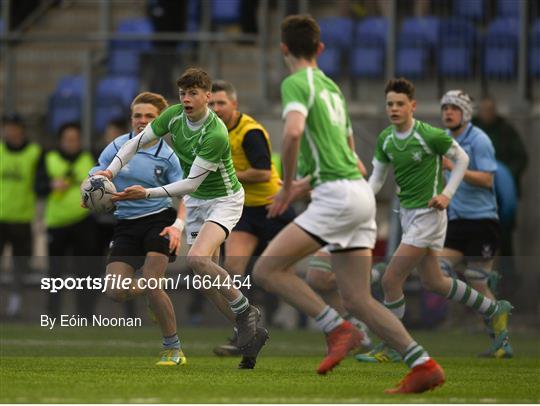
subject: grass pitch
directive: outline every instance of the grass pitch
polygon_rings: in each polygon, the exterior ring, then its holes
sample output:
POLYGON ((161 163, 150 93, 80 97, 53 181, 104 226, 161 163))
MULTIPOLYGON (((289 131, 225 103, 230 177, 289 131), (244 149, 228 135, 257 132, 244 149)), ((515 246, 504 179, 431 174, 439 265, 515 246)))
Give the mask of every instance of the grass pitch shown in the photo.
POLYGON ((160 346, 159 330, 153 327, 133 328, 56 328, 52 330, 26 325, 4 324, 0 326, 0 402, 5 403, 486 403, 540 403, 540 349, 538 336, 513 334, 512 341, 517 357, 505 360, 479 359, 474 355, 487 347, 487 336, 460 332, 414 332, 415 336, 443 366, 447 375, 447 382, 442 388, 420 395, 384 395, 383 390, 396 384, 408 370, 403 364, 362 364, 350 357, 327 376, 319 376, 314 372, 326 348, 320 332, 271 330, 271 339, 265 347, 255 370, 237 370, 238 358, 220 358, 212 356, 211 349, 222 342, 230 331, 222 329, 183 329, 180 336, 188 361, 188 366, 167 368, 154 366, 160 346))

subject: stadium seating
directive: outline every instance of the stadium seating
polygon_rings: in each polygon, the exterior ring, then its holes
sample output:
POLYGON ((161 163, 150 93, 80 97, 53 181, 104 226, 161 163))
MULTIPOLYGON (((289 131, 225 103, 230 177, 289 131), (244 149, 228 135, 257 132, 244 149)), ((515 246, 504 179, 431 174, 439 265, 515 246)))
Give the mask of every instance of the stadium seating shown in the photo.
POLYGON ((516 74, 516 64, 519 35, 519 20, 511 18, 497 18, 490 24, 484 37, 483 60, 483 72, 489 78, 513 78, 516 74))
POLYGON ((474 71, 474 63, 473 56, 477 46, 477 34, 475 26, 469 21, 458 18, 449 18, 441 21, 439 28, 439 43, 436 50, 438 62, 438 67, 439 73, 445 76, 462 77, 469 77, 473 75, 474 71))
POLYGON ((352 19, 343 17, 328 17, 319 20, 319 23, 321 31, 321 37, 326 46, 344 48, 350 48, 352 44, 354 24, 352 19))
POLYGON ((341 66, 341 50, 335 47, 326 47, 323 52, 319 57, 317 62, 320 69, 327 75, 333 78, 337 78, 341 75, 342 71, 341 66))
POLYGON ((67 122, 77 121, 81 121, 82 103, 82 98, 84 91, 85 82, 84 77, 79 75, 75 76, 67 76, 62 78, 57 85, 55 90, 48 100, 48 121, 49 131, 56 134, 60 127, 67 122))
POLYGON ((388 21, 382 17, 367 17, 360 21, 356 26, 354 40, 355 47, 352 52, 351 59, 351 73, 356 77, 380 77, 384 74, 385 51, 388 27, 388 21))
POLYGON ((517 0, 497 0, 497 14, 499 17, 510 18, 519 18, 520 12, 520 5, 521 1, 517 0))
POLYGON ((398 44, 396 62, 396 68, 397 74, 413 78, 421 78, 425 77, 428 66, 428 59, 432 51, 437 44, 439 28, 439 19, 432 16, 430 17, 420 17, 406 18, 403 22, 401 30, 398 36, 398 44))
POLYGON ((540 77, 540 19, 538 19, 532 24, 531 28, 529 42, 529 71, 532 76, 536 77, 540 77))
POLYGON ((131 77, 113 76, 107 76, 99 81, 95 94, 95 108, 94 127, 95 131, 101 133, 105 128, 108 122, 112 119, 120 117, 124 117, 128 114, 130 103, 137 94, 139 87, 139 83, 137 79, 131 77))
POLYGON ((239 22, 241 5, 241 0, 212 0, 212 22, 216 24, 228 24, 235 23, 239 22))
MULTIPOLYGON (((152 22, 147 18, 135 18, 131 19, 125 19, 120 22, 117 27, 116 33, 121 34, 153 34, 154 30, 152 22)), ((142 51, 149 51, 152 47, 152 42, 149 40, 114 40, 110 42, 113 49, 130 49, 142 51)))
POLYGON ((485 0, 453 0, 453 12, 454 16, 459 17, 465 18, 477 21, 481 21, 484 17, 485 7, 485 0))

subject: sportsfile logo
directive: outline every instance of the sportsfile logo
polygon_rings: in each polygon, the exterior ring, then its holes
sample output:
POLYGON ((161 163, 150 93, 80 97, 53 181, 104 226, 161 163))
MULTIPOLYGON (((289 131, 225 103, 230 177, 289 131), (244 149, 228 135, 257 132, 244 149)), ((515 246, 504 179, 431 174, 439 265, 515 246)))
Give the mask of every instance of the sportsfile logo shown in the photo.
POLYGON ((239 289, 244 288, 251 289, 251 280, 249 275, 244 277, 239 275, 220 277, 222 276, 213 277, 209 275, 203 275, 179 274, 175 277, 151 278, 122 278, 118 275, 109 274, 102 278, 93 278, 89 276, 82 278, 76 278, 72 277, 64 278, 52 278, 46 277, 41 279, 41 290, 46 290, 51 293, 55 293, 63 290, 98 290, 104 293, 109 290, 144 290, 148 289, 153 290, 158 289, 163 290, 184 288, 185 289, 209 289, 213 287, 219 289, 222 287, 239 289))

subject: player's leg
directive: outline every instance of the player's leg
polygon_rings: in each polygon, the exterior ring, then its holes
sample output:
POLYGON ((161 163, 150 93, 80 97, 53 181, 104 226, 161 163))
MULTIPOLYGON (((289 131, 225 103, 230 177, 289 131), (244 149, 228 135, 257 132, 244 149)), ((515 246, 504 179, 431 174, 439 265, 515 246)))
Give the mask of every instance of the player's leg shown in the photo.
POLYGON ((244 347, 254 338, 256 333, 257 323, 260 317, 260 313, 257 309, 250 305, 248 299, 235 287, 224 283, 227 279, 229 275, 226 270, 221 267, 212 260, 212 256, 216 250, 224 242, 227 235, 224 226, 212 221, 206 221, 200 230, 187 256, 187 262, 194 272, 203 278, 208 277, 212 282, 217 281, 219 282, 217 289, 227 300, 230 308, 236 316, 236 323, 238 330, 238 341, 239 347, 244 347))
POLYGON ((290 223, 270 243, 256 263, 253 272, 255 282, 266 290, 279 296, 300 311, 315 319, 317 325, 327 336, 328 353, 318 368, 318 373, 325 373, 339 363, 351 350, 360 346, 364 335, 350 323, 344 320, 337 311, 326 304, 309 286, 306 282, 295 274, 292 266, 299 260, 315 252, 322 246, 327 244, 316 237, 309 234, 294 223, 290 223))
POLYGON ((361 343, 363 347, 372 348, 371 340, 368 334, 368 329, 366 324, 350 314, 344 307, 337 285, 335 276, 332 270, 331 259, 331 253, 324 248, 316 252, 314 256, 310 257, 306 274, 306 281, 313 290, 320 295, 324 302, 334 309, 346 320, 350 322, 364 334, 364 338, 361 343))
MULTIPOLYGON (((13 261, 14 268, 12 270, 13 277, 12 290, 11 294, 9 298, 6 313, 8 317, 16 317, 19 315, 22 303, 22 297, 24 286, 24 277, 30 273, 30 261, 32 254, 32 232, 30 223, 24 223, 20 224, 9 224, 9 237, 12 249, 13 261)), ((2 251, 0 246, 0 252, 2 251)))
MULTIPOLYGON (((166 269, 169 262, 169 257, 162 252, 151 251, 147 253, 142 272, 147 287, 150 282, 150 286, 145 289, 150 307, 160 327, 163 338, 163 349, 159 360, 155 365, 162 366, 170 366, 183 365, 187 363, 186 357, 182 351, 179 339, 177 333, 176 318, 174 308, 169 296, 165 291, 164 280, 166 269), (158 287, 154 287, 156 283, 158 287)), ((165 249, 169 249, 166 245, 165 249)))
POLYGON ((384 341, 397 350, 411 370, 395 389, 386 392, 391 393, 417 393, 432 389, 443 384, 445 379, 443 370, 428 354, 423 347, 416 343, 395 315, 372 297, 370 287, 371 259, 371 249, 357 249, 348 251, 340 251, 332 253, 332 264, 335 271, 338 286, 346 308, 350 312, 356 317, 365 321, 369 328, 374 332, 384 341))

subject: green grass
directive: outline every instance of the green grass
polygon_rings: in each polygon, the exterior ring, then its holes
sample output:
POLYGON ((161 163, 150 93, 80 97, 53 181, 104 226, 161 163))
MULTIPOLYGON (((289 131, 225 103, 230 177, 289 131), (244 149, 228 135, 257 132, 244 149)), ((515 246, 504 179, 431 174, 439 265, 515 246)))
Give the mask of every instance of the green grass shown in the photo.
POLYGON ((516 334, 511 338, 517 355, 514 359, 504 360, 479 359, 474 356, 488 344, 485 336, 461 332, 415 332, 415 336, 420 343, 424 344, 443 366, 447 375, 447 383, 441 388, 422 395, 396 396, 384 395, 383 390, 394 385, 407 371, 403 364, 368 365, 359 363, 352 357, 347 359, 329 376, 319 376, 314 372, 324 351, 324 344, 320 333, 299 331, 291 332, 271 331, 271 339, 265 348, 255 370, 236 370, 239 358, 219 358, 211 356, 211 349, 225 338, 228 331, 221 329, 185 329, 181 336, 189 363, 186 367, 162 368, 154 366, 159 348, 159 335, 155 328, 66 328, 50 330, 20 325, 1 325, 0 330, 0 402, 5 403, 403 403, 540 403, 540 349, 537 336, 516 334))

